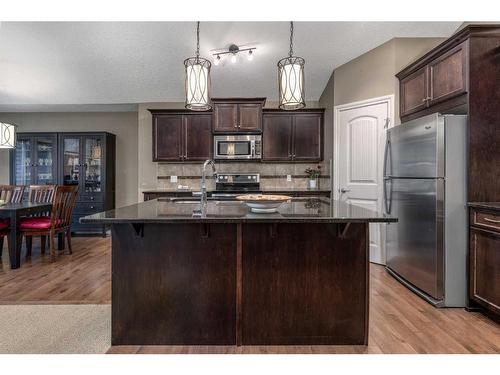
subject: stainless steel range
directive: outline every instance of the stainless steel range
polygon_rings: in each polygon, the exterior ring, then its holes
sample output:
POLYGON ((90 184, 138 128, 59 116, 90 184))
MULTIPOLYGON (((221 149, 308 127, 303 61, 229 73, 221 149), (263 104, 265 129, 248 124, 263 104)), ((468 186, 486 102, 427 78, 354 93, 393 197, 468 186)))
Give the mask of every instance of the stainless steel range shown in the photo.
POLYGON ((251 192, 254 193, 260 193, 260 175, 257 173, 240 174, 218 173, 216 177, 216 190, 212 192, 211 197, 219 199, 226 199, 231 200, 238 195, 251 192))

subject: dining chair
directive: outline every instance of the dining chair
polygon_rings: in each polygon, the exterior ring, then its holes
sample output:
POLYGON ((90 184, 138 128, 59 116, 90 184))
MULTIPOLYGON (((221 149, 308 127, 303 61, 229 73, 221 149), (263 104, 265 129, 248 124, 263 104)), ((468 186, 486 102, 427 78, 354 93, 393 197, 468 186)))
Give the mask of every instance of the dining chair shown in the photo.
POLYGON ((56 235, 60 233, 64 234, 66 238, 68 246, 69 254, 72 254, 71 237, 71 229, 72 213, 75 206, 78 189, 77 185, 70 186, 56 186, 50 216, 27 217, 20 220, 20 225, 21 235, 26 237, 31 236, 49 236, 51 261, 55 260, 57 252, 55 243, 56 235))
MULTIPOLYGON (((0 221, 0 258, 2 257, 4 240, 4 236, 8 238, 9 230, 9 223, 6 221, 0 221)), ((9 242, 8 245, 10 246, 9 242)))
MULTIPOLYGON (((56 185, 30 185, 29 189, 28 202, 33 203, 51 203, 53 202, 56 185)), ((27 251, 25 255, 30 256, 32 251, 32 240, 33 236, 26 236, 26 247, 27 251)), ((41 243, 41 254, 45 254, 46 240, 47 237, 44 235, 40 235, 41 243)), ((39 216, 46 215, 46 216, 50 215, 48 211, 48 213, 36 215, 39 216)))
MULTIPOLYGON (((0 185, 0 200, 4 203, 20 203, 22 200, 25 186, 21 185, 0 185)), ((10 221, 9 219, 0 217, 0 259, 3 252, 3 247, 4 237, 9 233, 10 221)))
POLYGON ((25 187, 24 185, 0 185, 0 200, 2 200, 6 203, 20 203, 22 200, 25 187))

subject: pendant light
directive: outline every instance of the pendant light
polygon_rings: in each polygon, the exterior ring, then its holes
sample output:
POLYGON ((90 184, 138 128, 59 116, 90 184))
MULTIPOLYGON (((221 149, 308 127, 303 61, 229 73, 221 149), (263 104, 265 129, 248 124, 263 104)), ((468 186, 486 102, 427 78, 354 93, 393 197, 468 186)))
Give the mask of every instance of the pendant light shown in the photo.
POLYGON ((296 110, 305 107, 304 76, 304 69, 305 61, 302 57, 293 56, 293 22, 290 22, 290 45, 289 56, 280 60, 277 65, 278 67, 279 103, 279 108, 285 110, 296 110))
POLYGON ((15 141, 16 125, 9 124, 0 122, 0 149, 10 149, 15 148, 15 141))
POLYGON ((186 98, 185 107, 190 110, 197 111, 205 111, 211 109, 210 98, 210 72, 211 64, 209 60, 199 57, 199 36, 200 22, 197 22, 197 32, 196 36, 197 40, 196 52, 196 56, 188 58, 184 61, 185 71, 185 84, 186 98))

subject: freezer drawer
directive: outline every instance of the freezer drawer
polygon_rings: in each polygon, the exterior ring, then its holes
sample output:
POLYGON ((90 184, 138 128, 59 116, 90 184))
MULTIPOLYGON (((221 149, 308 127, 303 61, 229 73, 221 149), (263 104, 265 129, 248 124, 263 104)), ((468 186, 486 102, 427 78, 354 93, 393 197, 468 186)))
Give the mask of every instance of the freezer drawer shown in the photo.
POLYGON ((399 218, 398 223, 387 224, 387 266, 408 282, 437 300, 443 299, 443 289, 444 267, 443 209, 444 179, 389 179, 386 186, 391 214, 399 218))
POLYGON ((405 177, 428 178, 444 177, 444 117, 437 114, 433 114, 395 127, 388 130, 385 163, 384 174, 388 176, 397 177, 405 177))

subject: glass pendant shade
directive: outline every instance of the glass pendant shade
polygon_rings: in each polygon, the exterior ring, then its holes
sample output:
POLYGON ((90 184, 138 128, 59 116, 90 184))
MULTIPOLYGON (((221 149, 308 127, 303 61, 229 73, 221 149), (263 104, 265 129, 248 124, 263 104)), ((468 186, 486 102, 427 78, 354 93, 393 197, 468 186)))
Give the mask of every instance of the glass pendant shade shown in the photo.
POLYGON ((279 102, 279 108, 286 110, 297 110, 305 107, 304 76, 304 68, 305 62, 304 58, 291 56, 281 59, 278 63, 279 102))
POLYGON ((210 74, 211 62, 205 59, 198 57, 187 58, 184 62, 185 68, 185 79, 186 101, 185 108, 196 111, 205 111, 211 109, 210 98, 210 74))
POLYGON ((4 123, 0 123, 0 149, 3 148, 12 149, 10 148, 15 148, 15 138, 16 126, 11 124, 4 123))

